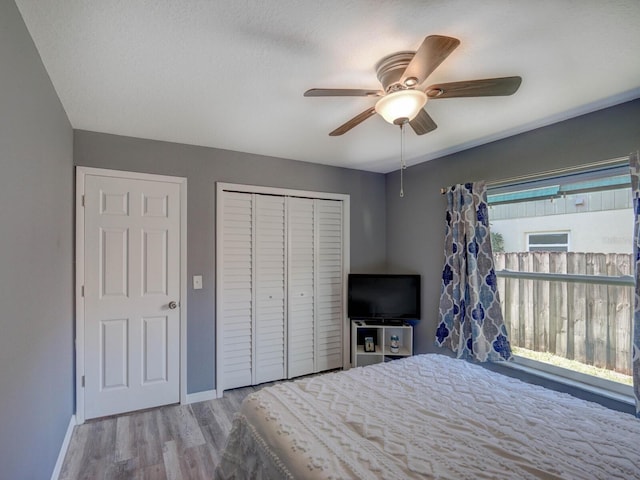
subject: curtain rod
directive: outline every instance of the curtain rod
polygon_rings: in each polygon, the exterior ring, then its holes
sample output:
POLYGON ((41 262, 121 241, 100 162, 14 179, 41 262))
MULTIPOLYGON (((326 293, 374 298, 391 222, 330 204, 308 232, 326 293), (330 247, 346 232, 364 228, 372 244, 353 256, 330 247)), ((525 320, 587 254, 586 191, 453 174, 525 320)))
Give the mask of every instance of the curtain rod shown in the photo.
MULTIPOLYGON (((487 186, 495 187, 527 182, 536 180, 545 179, 550 177, 578 173, 596 168, 617 166, 629 161, 629 155, 623 157, 619 157, 602 161, 594 162, 578 166, 555 169, 540 173, 517 176, 504 179, 489 181, 485 182, 487 186)), ((441 194, 446 194, 448 187, 443 187, 439 189, 441 194)))

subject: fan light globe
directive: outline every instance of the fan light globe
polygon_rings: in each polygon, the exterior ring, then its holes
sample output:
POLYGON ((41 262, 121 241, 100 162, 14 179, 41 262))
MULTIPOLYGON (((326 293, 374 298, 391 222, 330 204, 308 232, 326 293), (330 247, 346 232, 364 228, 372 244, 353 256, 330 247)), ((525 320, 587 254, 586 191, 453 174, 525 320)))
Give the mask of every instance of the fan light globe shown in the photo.
POLYGON ((376 112, 380 114, 386 121, 392 124, 400 124, 414 119, 427 102, 427 95, 423 92, 419 90, 409 89, 405 89, 391 93, 383 97, 376 103, 375 108, 376 112))

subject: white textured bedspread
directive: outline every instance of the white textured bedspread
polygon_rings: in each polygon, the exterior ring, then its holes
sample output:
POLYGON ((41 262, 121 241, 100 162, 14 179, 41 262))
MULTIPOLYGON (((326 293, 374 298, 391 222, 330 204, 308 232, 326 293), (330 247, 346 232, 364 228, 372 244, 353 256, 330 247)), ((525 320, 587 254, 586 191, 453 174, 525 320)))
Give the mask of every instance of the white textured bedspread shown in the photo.
POLYGON ((216 470, 216 479, 235 479, 380 479, 438 478, 443 479, 629 479, 640 478, 640 421, 631 415, 610 410, 599 405, 517 380, 466 362, 441 355, 420 355, 401 360, 276 385, 247 396, 236 418, 221 461, 216 470))

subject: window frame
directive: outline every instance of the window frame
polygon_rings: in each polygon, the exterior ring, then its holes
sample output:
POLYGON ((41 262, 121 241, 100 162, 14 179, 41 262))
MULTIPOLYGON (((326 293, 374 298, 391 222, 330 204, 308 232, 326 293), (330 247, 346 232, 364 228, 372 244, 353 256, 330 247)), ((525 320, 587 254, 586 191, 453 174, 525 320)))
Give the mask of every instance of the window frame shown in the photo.
MULTIPOLYGON (((576 388, 632 405, 635 404, 632 386, 525 357, 513 355, 514 362, 504 362, 505 366, 576 388)), ((498 204, 507 203, 504 193, 526 189, 528 184, 530 188, 555 184, 560 181, 581 176, 603 178, 602 172, 612 172, 607 176, 614 176, 628 167, 628 157, 608 160, 606 166, 594 166, 589 169, 581 168, 569 169, 531 175, 529 180, 521 178, 492 183, 488 183, 488 195, 494 194, 498 204)), ((537 280, 590 283, 625 286, 635 286, 635 279, 633 275, 605 276, 525 272, 517 272, 506 270, 496 270, 496 276, 537 280)), ((571 232, 567 230, 526 232, 526 252, 530 251, 530 235, 567 233, 566 251, 569 252, 571 247, 571 232)), ((490 197, 488 206, 492 205, 490 197)))
POLYGON ((635 400, 632 386, 594 376, 517 355, 513 355, 514 362, 505 362, 504 365, 517 370, 525 371, 530 374, 553 380, 556 382, 610 398, 631 405, 635 405, 635 400))

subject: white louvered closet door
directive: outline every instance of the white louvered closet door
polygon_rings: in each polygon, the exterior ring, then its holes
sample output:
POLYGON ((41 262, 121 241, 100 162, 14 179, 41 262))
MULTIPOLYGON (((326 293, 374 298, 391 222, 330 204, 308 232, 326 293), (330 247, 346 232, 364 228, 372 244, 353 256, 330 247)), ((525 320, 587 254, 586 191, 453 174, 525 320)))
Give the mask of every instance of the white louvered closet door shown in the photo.
POLYGON ((253 318, 254 314, 253 299, 253 246, 254 242, 253 223, 253 194, 232 192, 225 192, 223 202, 223 219, 222 238, 224 253, 222 264, 222 318, 218 318, 218 334, 222 334, 222 349, 223 367, 222 390, 253 384, 253 318))
POLYGON ((288 377, 291 378, 315 372, 315 327, 314 323, 315 307, 314 295, 315 285, 315 211, 313 199, 296 198, 290 197, 288 201, 288 228, 289 232, 288 253, 288 377))
POLYGON ((255 346, 254 385, 285 378, 286 339, 285 281, 285 249, 286 241, 285 198, 281 196, 255 195, 256 224, 255 233, 255 326, 255 346))
POLYGON ((316 343, 316 371, 320 371, 343 367, 343 283, 344 279, 343 232, 343 203, 339 201, 327 200, 315 200, 315 213, 317 229, 316 277, 317 286, 316 291, 316 303, 317 309, 315 317, 316 343))
POLYGON ((344 250, 346 229, 348 239, 348 200, 335 200, 299 197, 280 193, 225 190, 219 187, 217 235, 218 248, 217 299, 217 389, 221 391, 234 388, 300 376, 344 366, 344 284, 348 263, 348 252, 344 250))

